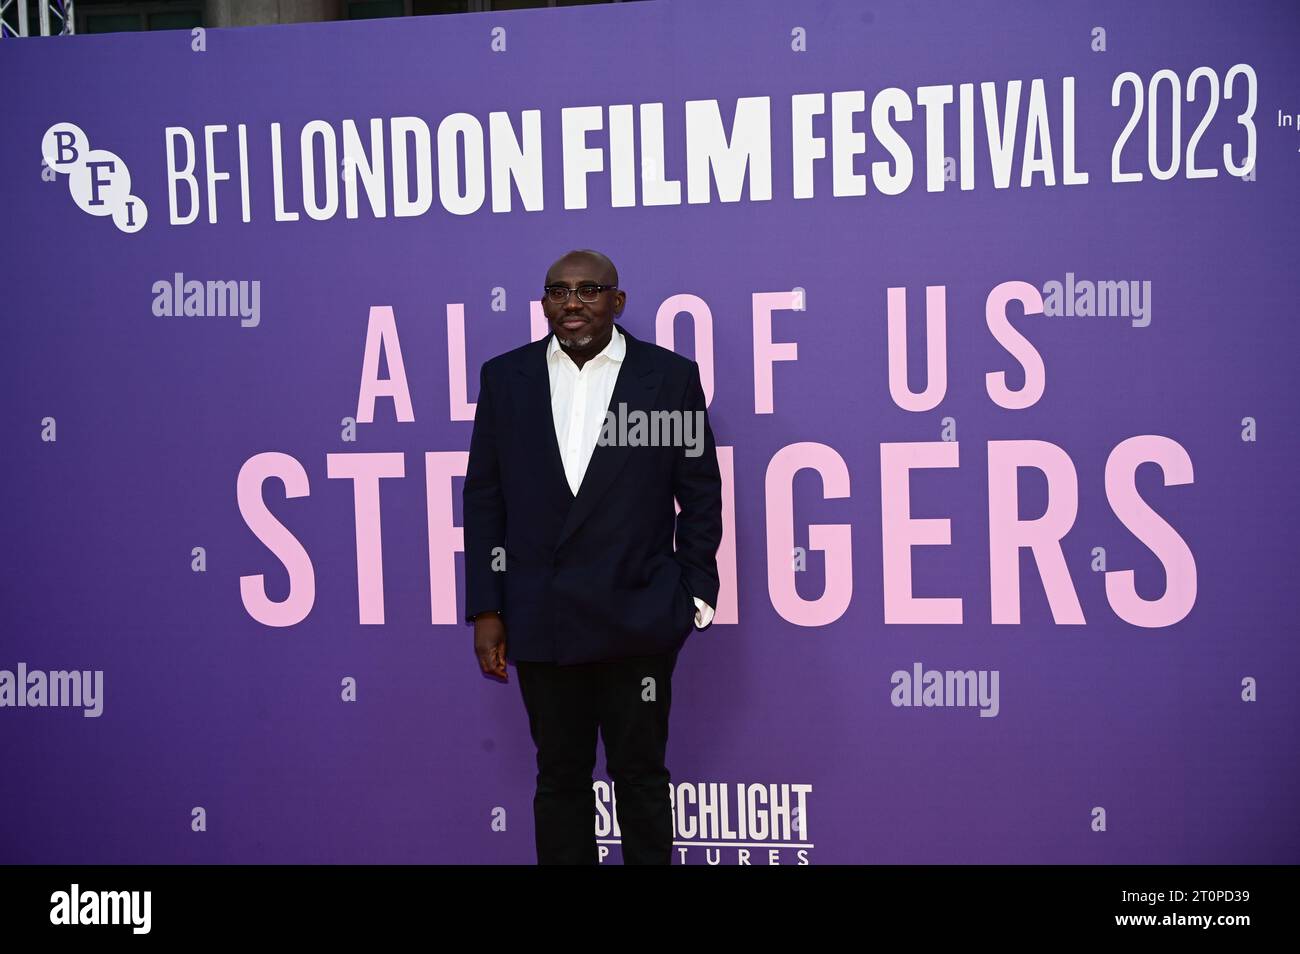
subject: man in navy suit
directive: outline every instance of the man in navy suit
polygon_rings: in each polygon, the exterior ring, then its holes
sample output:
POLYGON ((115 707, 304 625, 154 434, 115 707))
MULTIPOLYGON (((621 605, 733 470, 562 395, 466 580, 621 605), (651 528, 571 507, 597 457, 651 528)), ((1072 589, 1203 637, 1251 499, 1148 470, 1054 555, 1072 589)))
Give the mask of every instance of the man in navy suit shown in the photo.
POLYGON ((483 672, 507 682, 507 662, 515 665, 538 759, 534 809, 538 863, 596 864, 593 772, 598 731, 604 740, 625 864, 670 864, 673 831, 666 753, 672 675, 679 651, 694 627, 710 624, 719 590, 716 556, 722 533, 720 473, 697 363, 615 326, 627 300, 612 261, 587 249, 562 256, 547 272, 542 301, 551 334, 484 362, 463 493, 466 619, 473 622, 475 651, 483 672))

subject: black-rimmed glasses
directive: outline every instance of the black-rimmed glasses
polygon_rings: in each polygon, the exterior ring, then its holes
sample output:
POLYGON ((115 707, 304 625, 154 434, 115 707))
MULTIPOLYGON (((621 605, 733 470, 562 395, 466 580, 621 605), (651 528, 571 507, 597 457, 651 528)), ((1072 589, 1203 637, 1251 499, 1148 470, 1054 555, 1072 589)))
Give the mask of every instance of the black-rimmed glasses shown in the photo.
POLYGON ((574 288, 558 284, 546 285, 544 289, 550 301, 557 304, 566 304, 572 292, 576 291, 580 301, 587 303, 592 303, 596 301, 601 293, 606 290, 616 289, 617 285, 607 285, 592 283, 583 283, 574 288))

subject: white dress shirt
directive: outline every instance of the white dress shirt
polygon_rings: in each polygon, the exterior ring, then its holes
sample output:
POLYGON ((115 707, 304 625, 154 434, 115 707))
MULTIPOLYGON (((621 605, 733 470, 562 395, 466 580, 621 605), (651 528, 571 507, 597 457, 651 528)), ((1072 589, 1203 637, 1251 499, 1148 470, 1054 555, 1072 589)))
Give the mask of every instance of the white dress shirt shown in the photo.
MULTIPOLYGON (((580 369, 553 335, 547 352, 547 361, 554 426, 567 481, 576 496, 599 438, 615 385, 626 351, 626 340, 615 324, 610 341, 601 352, 586 361, 580 369)), ((695 626, 701 628, 709 624, 715 610, 698 597, 693 597, 696 607, 695 626)))

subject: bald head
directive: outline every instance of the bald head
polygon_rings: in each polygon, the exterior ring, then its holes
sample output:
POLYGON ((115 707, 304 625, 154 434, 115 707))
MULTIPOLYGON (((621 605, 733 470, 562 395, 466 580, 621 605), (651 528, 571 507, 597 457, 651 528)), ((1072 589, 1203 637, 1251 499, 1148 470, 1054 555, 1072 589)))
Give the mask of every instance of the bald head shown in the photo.
POLYGON ((577 262, 588 264, 595 269, 595 273, 591 276, 602 284, 617 285, 619 280, 617 270, 612 261, 605 255, 598 251, 587 249, 569 251, 554 262, 548 271, 545 280, 546 285, 552 283, 555 279, 557 270, 567 264, 577 262))

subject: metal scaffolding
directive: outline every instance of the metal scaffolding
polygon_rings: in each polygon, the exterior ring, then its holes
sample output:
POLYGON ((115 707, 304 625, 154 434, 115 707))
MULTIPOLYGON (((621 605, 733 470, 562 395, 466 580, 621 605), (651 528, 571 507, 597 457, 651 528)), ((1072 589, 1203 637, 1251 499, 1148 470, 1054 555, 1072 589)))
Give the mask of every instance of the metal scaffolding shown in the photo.
POLYGON ((29 0, 0 0, 0 39, 11 37, 70 35, 75 32, 74 0, 37 0, 39 33, 33 34, 30 29, 29 0))

